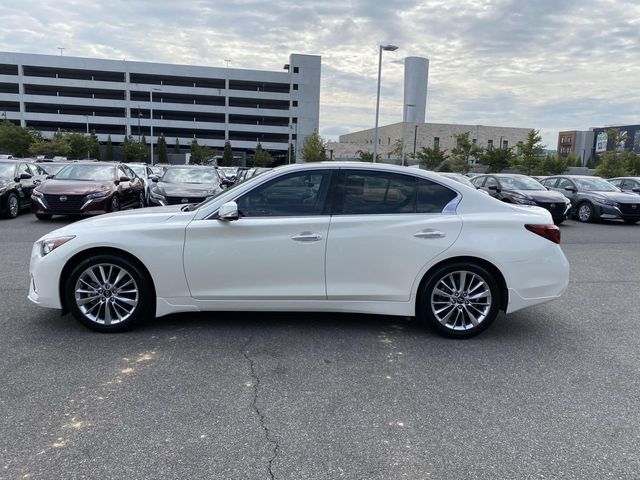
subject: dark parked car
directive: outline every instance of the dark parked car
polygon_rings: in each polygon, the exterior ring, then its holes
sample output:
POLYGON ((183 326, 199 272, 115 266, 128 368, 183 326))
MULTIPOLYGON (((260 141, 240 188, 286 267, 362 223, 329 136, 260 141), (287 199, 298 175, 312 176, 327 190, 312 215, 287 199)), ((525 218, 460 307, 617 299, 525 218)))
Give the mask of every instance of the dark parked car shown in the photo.
POLYGON ((149 203, 149 199, 151 187, 153 183, 152 181, 152 177, 157 175, 150 166, 145 163, 127 163, 126 165, 130 167, 141 180, 143 181, 145 193, 145 201, 147 205, 149 203))
POLYGON ((7 218, 14 218, 18 216, 20 210, 29 208, 31 204, 30 198, 33 190, 36 186, 46 179, 46 172, 34 163, 27 162, 23 160, 4 159, 0 161, 0 216, 7 218))
POLYGON ((637 195, 622 192, 616 187, 600 177, 569 175, 547 177, 542 182, 546 187, 564 194, 571 201, 573 214, 580 222, 589 222, 601 219, 621 219, 626 223, 632 224, 640 221, 640 200, 637 195))
POLYGON ((608 179, 608 183, 609 182, 624 192, 640 194, 640 177, 618 177, 614 178, 608 179))
POLYGON ((571 203, 565 196, 557 192, 549 191, 540 183, 525 175, 511 174, 488 174, 474 177, 471 181, 475 186, 486 191, 495 198, 510 203, 525 205, 535 205, 546 209, 551 213, 554 223, 561 224, 568 216, 571 209, 571 203))
POLYGON ((86 162, 82 161, 69 164, 58 172, 53 179, 48 180, 32 191, 31 197, 32 208, 38 219, 49 219, 54 215, 95 215, 130 208, 145 207, 144 187, 143 183, 128 166, 120 163, 106 162, 86 162))
POLYGON ((222 180, 219 175, 216 167, 196 166, 172 166, 167 169, 162 177, 153 177, 154 184, 150 191, 150 205, 166 205, 199 203, 216 194, 222 190, 222 180))

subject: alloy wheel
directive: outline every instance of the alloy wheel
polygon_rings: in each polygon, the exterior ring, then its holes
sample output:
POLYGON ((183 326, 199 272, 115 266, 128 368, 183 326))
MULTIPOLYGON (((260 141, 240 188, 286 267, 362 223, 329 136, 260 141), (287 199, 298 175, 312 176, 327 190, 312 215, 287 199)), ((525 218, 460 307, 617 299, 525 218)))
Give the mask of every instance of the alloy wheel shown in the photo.
POLYGON ((111 211, 114 212, 119 211, 120 209, 120 204, 119 200, 117 196, 115 196, 112 198, 111 205, 111 211))
POLYGON ((8 209, 10 217, 14 218, 18 215, 19 211, 19 203, 18 198, 14 195, 10 195, 8 201, 8 209))
POLYGON ((448 329, 456 331, 464 331, 477 327, 487 318, 492 306, 492 298, 491 289, 486 280, 476 273, 464 270, 459 270, 447 274, 438 281, 433 289, 430 300, 432 313, 440 324, 448 329))
POLYGON ((114 264, 103 263, 87 267, 79 276, 75 286, 75 302, 81 313, 89 320, 97 324, 106 326, 118 324, 128 319, 136 311, 140 294, 138 286, 131 273, 122 267, 114 264))
POLYGON ((590 220, 592 214, 592 210, 591 206, 586 203, 585 203, 581 205, 580 206, 578 210, 578 219, 583 222, 586 222, 590 220))

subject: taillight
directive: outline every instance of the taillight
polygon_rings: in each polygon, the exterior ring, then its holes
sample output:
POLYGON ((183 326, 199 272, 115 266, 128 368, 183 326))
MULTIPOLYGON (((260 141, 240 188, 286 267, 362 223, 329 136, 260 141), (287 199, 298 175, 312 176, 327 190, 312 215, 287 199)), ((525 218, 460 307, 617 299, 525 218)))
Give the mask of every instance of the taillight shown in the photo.
POLYGON ((547 225, 525 224, 526 229, 551 241, 559 245, 561 240, 561 236, 560 229, 555 224, 547 225))

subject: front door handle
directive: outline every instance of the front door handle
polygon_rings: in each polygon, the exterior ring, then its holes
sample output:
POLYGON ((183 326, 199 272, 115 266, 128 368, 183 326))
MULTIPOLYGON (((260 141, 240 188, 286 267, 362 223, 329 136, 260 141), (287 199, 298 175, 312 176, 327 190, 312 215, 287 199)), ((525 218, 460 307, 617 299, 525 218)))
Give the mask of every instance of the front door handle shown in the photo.
POLYGON ((421 231, 414 234, 414 237, 424 239, 442 238, 446 236, 444 232, 436 230, 431 229, 428 229, 421 231))
POLYGON ((305 231, 291 237, 291 239, 295 241, 306 242, 313 242, 318 241, 322 239, 322 234, 306 231, 305 231))

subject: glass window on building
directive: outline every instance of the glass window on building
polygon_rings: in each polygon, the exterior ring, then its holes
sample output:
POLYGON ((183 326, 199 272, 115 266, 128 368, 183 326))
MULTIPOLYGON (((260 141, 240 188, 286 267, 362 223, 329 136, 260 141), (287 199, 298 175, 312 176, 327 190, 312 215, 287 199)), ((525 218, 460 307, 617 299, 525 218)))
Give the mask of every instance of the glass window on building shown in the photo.
POLYGON ((502 148, 503 150, 507 150, 508 148, 508 140, 503 140, 502 143, 502 148))
POLYGON ((433 143, 433 147, 434 149, 438 149, 439 148, 440 138, 438 137, 434 137, 433 143))
POLYGON ((488 151, 492 151, 493 149, 493 140, 491 139, 487 141, 487 149, 488 151))

